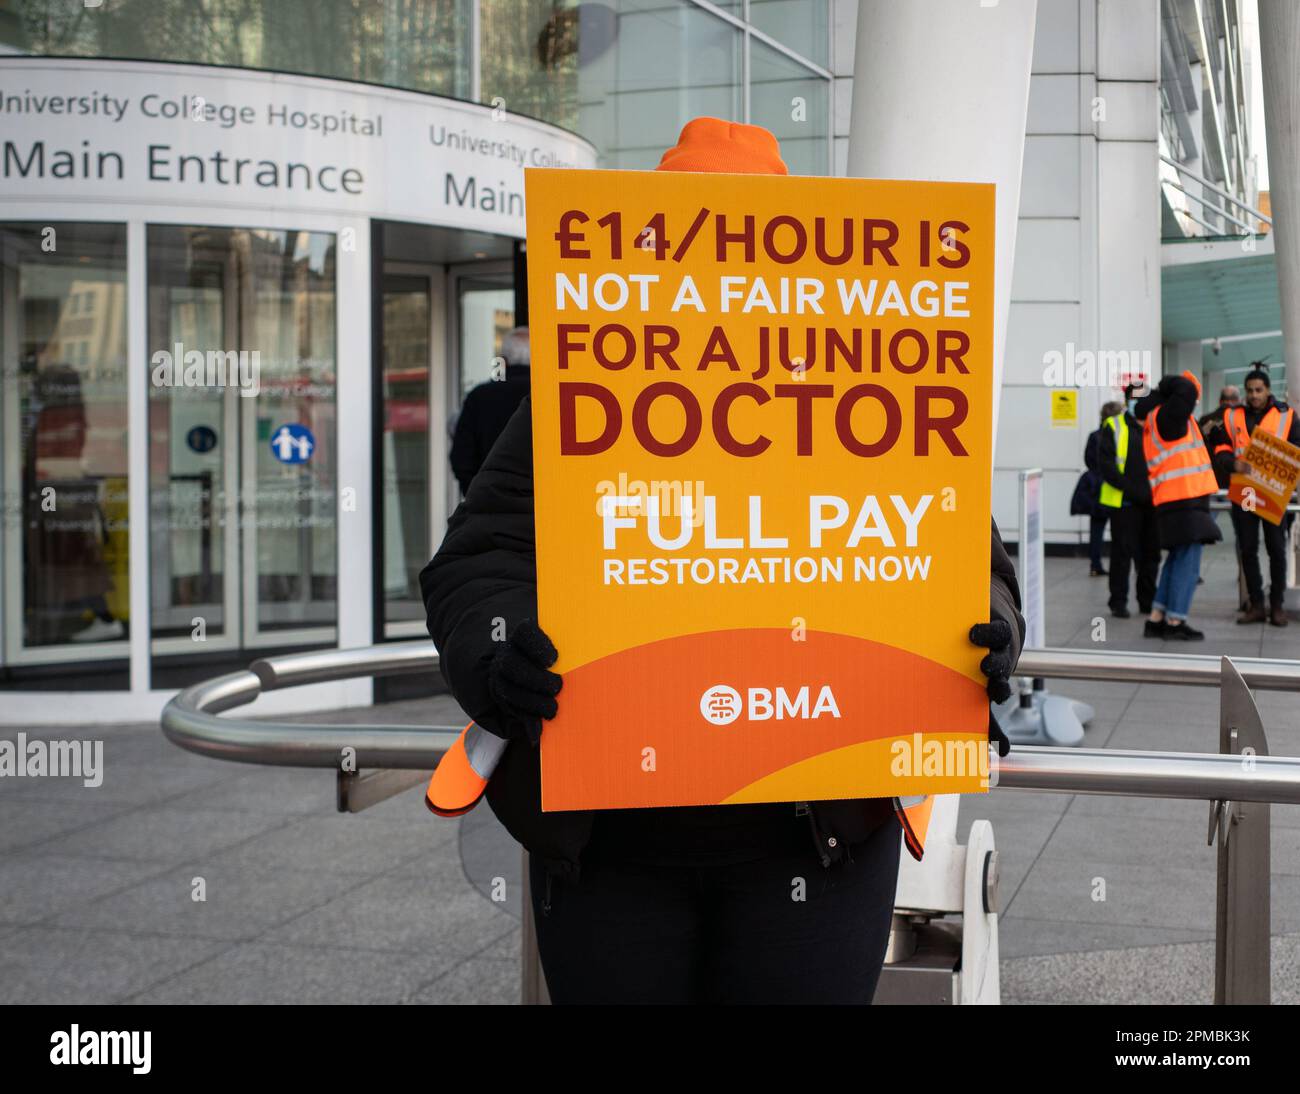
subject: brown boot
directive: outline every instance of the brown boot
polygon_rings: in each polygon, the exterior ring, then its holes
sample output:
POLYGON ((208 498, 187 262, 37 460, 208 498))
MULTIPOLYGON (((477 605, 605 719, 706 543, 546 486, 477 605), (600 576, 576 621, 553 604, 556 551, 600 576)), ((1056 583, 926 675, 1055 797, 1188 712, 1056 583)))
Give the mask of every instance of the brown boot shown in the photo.
POLYGON ((1236 622, 1240 625, 1259 623, 1264 623, 1267 617, 1265 610, 1261 603, 1251 603, 1249 607, 1238 618, 1236 622))
POLYGON ((1272 606, 1268 621, 1272 625, 1280 627, 1284 627, 1288 625, 1288 619, 1282 604, 1277 604, 1272 606))

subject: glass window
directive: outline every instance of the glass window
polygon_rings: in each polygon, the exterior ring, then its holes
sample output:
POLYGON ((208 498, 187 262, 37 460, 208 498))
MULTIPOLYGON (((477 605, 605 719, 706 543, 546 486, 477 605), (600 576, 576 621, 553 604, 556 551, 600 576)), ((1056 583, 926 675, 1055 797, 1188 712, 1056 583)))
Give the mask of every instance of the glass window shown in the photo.
POLYGON ((22 53, 187 62, 335 77, 468 98, 472 0, 119 0, 95 6, 82 0, 27 0, 5 5, 0 20, 0 43, 22 53))
POLYGON ((606 4, 519 5, 515 0, 481 0, 483 101, 501 100, 506 110, 533 115, 583 134, 601 153, 601 167, 652 168, 691 117, 709 115, 740 120, 743 116, 741 65, 743 32, 710 12, 680 0, 614 0, 606 4))
POLYGON ((384 578, 384 620, 386 624, 425 619, 425 613, 417 575, 431 556, 430 531, 430 449, 429 424, 431 349, 431 287, 429 277, 386 273, 383 282, 383 377, 384 429, 382 445, 384 484, 383 508, 384 578))
POLYGON ((5 582, 5 653, 9 661, 22 661, 24 651, 63 649, 71 659, 99 654, 124 655, 129 617, 128 550, 126 236, 124 225, 53 224, 0 224, 0 352, 3 358, 3 383, 0 387, 0 464, 4 476, 3 578, 5 582))
POLYGON ((829 6, 826 0, 749 0, 749 21, 753 27, 808 60, 823 67, 829 67, 829 6))
POLYGON ((159 652, 186 652, 305 639, 334 626, 337 616, 335 386, 336 319, 334 235, 301 231, 149 226, 148 233, 150 392, 151 595, 153 635, 159 652))
POLYGON ((477 276, 463 276, 458 279, 459 315, 459 346, 460 401, 479 384, 499 379, 500 350, 503 338, 514 326, 514 293, 510 274, 477 276))
POLYGON ((792 174, 807 175, 826 175, 829 171, 829 136, 830 82, 783 54, 758 40, 752 40, 750 50, 751 92, 751 122, 769 128, 779 139, 783 158, 792 174))

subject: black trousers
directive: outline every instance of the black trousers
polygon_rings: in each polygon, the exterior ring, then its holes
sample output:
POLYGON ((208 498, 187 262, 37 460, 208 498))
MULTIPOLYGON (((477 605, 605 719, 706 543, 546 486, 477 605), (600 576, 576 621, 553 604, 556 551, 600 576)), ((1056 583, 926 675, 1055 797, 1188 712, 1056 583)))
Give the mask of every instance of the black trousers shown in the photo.
POLYGON ((1109 606, 1113 609, 1127 607, 1130 567, 1136 572, 1136 596, 1140 612, 1149 612, 1154 598, 1161 555, 1154 507, 1130 505, 1111 510, 1111 540, 1109 582, 1109 606))
POLYGON ((1234 505, 1231 510, 1231 518, 1239 549, 1242 569, 1251 604, 1264 604, 1262 577, 1258 554, 1261 528, 1269 563, 1270 589, 1270 604, 1274 606, 1283 604, 1286 587, 1286 535, 1283 527, 1266 521, 1255 513, 1247 513, 1234 505))
POLYGON ((672 866, 584 860, 578 882, 549 878, 543 866, 533 859, 530 880, 540 956, 553 1004, 818 1003, 869 1004, 873 998, 887 946, 898 872, 902 831, 893 816, 853 851, 853 861, 826 869, 812 855, 770 857, 728 866, 672 866))
MULTIPOLYGON (((1107 521, 1116 510, 1108 507, 1097 505, 1090 518, 1090 535, 1089 550, 1091 567, 1093 571, 1102 570, 1104 537, 1107 521)), ((1112 539, 1115 533, 1112 525, 1112 539)))

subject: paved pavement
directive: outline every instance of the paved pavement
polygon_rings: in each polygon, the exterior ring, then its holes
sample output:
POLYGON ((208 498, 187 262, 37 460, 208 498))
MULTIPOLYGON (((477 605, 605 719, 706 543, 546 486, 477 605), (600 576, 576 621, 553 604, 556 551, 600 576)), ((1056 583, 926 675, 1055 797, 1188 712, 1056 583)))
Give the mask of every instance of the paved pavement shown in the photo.
MULTIPOLYGON (((40 735, 104 740, 106 776, 98 789, 67 779, 0 779, 0 1002, 413 1002, 514 1002, 519 995, 519 851, 484 808, 457 822, 432 818, 414 789, 357 816, 335 813, 333 777, 325 772, 255 768, 192 756, 169 744, 154 726, 78 727, 40 735)), ((1003 861, 1002 992, 1005 1003, 1208 1003, 1213 986, 1214 850, 1205 845, 1205 804, 996 791, 962 800, 960 835, 978 818, 991 819, 1003 861)), ((1096 707, 1086 740, 1091 747, 1217 750, 1217 693, 1210 689, 1062 683, 1053 689, 1096 707)), ((1141 621, 1109 618, 1104 579, 1089 579, 1086 560, 1048 559, 1048 644, 1091 647, 1101 619, 1107 649, 1156 649, 1164 644, 1141 638, 1141 621)), ((1288 629, 1234 626, 1235 562, 1228 546, 1207 554, 1192 621, 1208 633, 1195 652, 1300 658, 1300 615, 1288 629)), ((1273 1001, 1300 1003, 1300 807, 1273 808, 1273 1001)), ((452 724, 461 714, 448 699, 388 704, 381 712, 339 711, 328 720, 452 724)), ((1300 704, 1294 696, 1259 695, 1273 754, 1300 755, 1300 704)))

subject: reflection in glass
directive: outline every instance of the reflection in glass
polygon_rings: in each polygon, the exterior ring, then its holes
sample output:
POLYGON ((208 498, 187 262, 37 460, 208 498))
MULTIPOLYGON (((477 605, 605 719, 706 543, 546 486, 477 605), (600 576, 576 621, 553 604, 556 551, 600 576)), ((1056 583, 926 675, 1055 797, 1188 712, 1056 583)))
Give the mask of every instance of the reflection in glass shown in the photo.
POLYGON ((752 26, 813 63, 829 68, 829 0, 749 0, 749 19, 752 26))
POLYGON ((124 649, 129 617, 126 371, 126 243, 123 225, 57 224, 0 226, 3 291, 0 307, 3 362, 3 444, 5 625, 6 651, 16 657, 25 648, 116 642, 124 649))
POLYGON ((514 326, 514 294, 510 274, 495 276, 462 277, 459 281, 460 401, 475 387, 494 378, 503 338, 514 326))
POLYGON ((481 98, 486 102, 500 95, 510 110, 536 116, 581 133, 599 149, 602 167, 652 168, 688 119, 702 114, 741 120, 744 108, 741 82, 742 31, 694 4, 656 0, 616 0, 594 3, 521 6, 513 0, 481 0, 481 98))
POLYGON ((18 0, 4 5, 0 21, 0 43, 23 53, 195 63, 298 73, 362 81, 465 98, 469 95, 471 0, 116 0, 108 4, 77 0, 18 0))
POLYGON ((829 173, 828 149, 830 84, 793 60, 762 42, 753 40, 750 53, 751 121, 770 129, 779 140, 783 157, 791 174, 802 175, 824 175, 829 173))
POLYGON ((188 638, 194 651, 217 645, 254 645, 269 633, 333 626, 337 616, 335 390, 335 299, 334 236, 322 233, 150 225, 148 235, 150 391, 151 593, 154 638, 188 638))
POLYGON ((431 307, 429 278, 387 274, 383 283, 383 378, 384 428, 382 454, 384 478, 384 619, 386 623, 424 619, 425 614, 417 576, 430 556, 429 470, 430 459, 429 428, 431 307))

